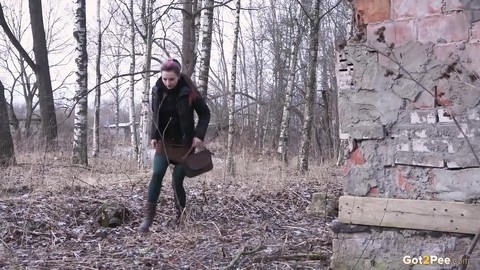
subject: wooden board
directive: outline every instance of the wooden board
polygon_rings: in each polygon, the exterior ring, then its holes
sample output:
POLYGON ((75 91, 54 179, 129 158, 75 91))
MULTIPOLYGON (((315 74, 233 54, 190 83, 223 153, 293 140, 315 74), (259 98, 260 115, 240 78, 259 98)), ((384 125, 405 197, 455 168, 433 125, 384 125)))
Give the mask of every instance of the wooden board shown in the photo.
POLYGON ((339 215, 338 220, 343 223, 365 225, 411 229, 420 229, 447 232, 451 232, 473 234, 477 232, 480 226, 480 205, 454 202, 419 200, 362 197, 346 196, 342 196, 339 200, 339 215))

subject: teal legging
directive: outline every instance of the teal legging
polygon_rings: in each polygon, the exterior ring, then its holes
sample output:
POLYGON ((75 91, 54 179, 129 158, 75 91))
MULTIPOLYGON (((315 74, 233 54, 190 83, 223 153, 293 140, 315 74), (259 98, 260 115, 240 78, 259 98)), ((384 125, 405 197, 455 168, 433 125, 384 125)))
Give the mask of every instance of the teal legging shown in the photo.
MULTIPOLYGON (((162 186, 163 179, 168 167, 168 163, 167 159, 165 155, 155 155, 153 162, 153 173, 152 178, 149 185, 148 194, 148 201, 150 202, 157 203, 160 193, 162 186)), ((179 164, 176 164, 173 170, 172 177, 172 186, 174 190, 175 202, 176 207, 181 207, 181 209, 185 208, 186 202, 186 196, 185 191, 183 186, 183 182, 185 177, 185 172, 183 166, 179 164)))

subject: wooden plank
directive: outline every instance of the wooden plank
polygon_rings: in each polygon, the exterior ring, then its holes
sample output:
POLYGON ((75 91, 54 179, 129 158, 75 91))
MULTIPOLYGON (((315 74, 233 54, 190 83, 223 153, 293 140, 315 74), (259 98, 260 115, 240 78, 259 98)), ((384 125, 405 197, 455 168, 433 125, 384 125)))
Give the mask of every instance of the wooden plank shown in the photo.
POLYGON ((399 228, 410 229, 418 229, 459 233, 474 234, 478 231, 480 224, 480 205, 455 202, 420 200, 362 197, 343 196, 339 200, 339 215, 338 220, 343 223, 399 228))

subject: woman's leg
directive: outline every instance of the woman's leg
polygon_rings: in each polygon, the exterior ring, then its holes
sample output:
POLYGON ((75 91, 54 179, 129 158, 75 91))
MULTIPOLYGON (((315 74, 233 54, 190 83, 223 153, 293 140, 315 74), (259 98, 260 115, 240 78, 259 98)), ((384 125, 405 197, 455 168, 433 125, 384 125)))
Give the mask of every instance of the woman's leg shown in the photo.
POLYGON ((177 164, 174 168, 172 175, 172 186, 174 190, 174 194, 175 204, 176 208, 181 212, 185 208, 186 202, 186 195, 185 190, 183 186, 184 179, 185 177, 185 173, 183 165, 177 164))
POLYGON ((156 155, 154 156, 153 165, 153 172, 151 180, 149 185, 148 192, 148 202, 157 203, 160 193, 162 186, 164 176, 168 167, 168 162, 165 156, 166 155, 156 155))
POLYGON ((157 203, 158 199, 161 189, 164 176, 168 167, 168 162, 165 155, 155 155, 153 163, 153 173, 152 178, 149 185, 148 194, 148 198, 145 207, 145 216, 143 221, 139 228, 139 232, 148 232, 149 228, 152 224, 155 216, 157 203))

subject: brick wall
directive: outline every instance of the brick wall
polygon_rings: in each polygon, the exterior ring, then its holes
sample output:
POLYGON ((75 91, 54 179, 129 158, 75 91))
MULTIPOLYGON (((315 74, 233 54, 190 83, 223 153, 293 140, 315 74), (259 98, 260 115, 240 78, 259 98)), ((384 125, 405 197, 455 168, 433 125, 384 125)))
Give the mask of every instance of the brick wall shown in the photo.
MULTIPOLYGON (((480 0, 353 0, 354 7, 356 32, 348 42, 346 47, 338 51, 337 75, 339 93, 340 137, 354 145, 344 166, 344 191, 345 195, 456 201, 469 201, 480 198, 480 169, 461 132, 453 121, 451 114, 455 116, 463 131, 480 156, 480 29, 480 0)), ((334 252, 344 252, 342 243, 343 235, 334 246, 334 252)), ((464 249, 458 245, 452 249, 464 249)))

